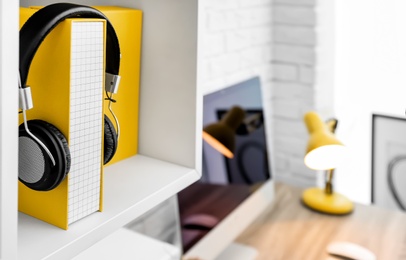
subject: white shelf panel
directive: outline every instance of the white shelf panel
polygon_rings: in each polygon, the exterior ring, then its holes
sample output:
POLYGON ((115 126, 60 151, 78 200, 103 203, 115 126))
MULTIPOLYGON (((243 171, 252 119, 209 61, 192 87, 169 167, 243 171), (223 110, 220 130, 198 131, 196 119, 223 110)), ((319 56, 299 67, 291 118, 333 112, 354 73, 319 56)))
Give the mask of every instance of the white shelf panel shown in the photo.
POLYGON ((188 168, 141 155, 140 154, 105 168, 104 181, 104 212, 97 212, 77 222, 70 225, 68 231, 63 230, 19 212, 18 249, 18 258, 23 260, 46 259, 71 259, 77 254, 141 215, 161 202, 174 195, 198 179, 201 175, 194 169, 188 168))
POLYGON ((175 246, 149 237, 124 228, 122 228, 100 241, 88 249, 81 253, 72 260, 89 260, 93 259, 102 260, 110 260, 114 259, 125 260, 145 259, 162 260, 179 260, 181 256, 180 248, 175 246))

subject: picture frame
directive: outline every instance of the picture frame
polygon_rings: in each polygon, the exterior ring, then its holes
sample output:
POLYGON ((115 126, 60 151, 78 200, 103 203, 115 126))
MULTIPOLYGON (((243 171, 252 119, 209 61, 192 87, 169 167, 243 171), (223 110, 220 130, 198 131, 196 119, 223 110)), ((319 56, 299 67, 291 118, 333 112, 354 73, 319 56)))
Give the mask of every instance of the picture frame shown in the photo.
POLYGON ((406 118, 392 116, 379 114, 372 114, 372 143, 371 166, 371 202, 376 205, 385 208, 406 211, 406 186, 406 118))

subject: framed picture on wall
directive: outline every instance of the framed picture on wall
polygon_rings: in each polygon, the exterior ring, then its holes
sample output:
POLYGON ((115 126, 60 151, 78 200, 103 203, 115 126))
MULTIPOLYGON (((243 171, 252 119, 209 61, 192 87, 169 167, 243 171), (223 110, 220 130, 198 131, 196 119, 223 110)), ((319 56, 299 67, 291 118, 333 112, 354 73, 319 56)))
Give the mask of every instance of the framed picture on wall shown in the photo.
POLYGON ((391 209, 396 209, 406 211, 406 123, 406 118, 375 114, 372 114, 372 156, 371 160, 372 184, 372 203, 379 206, 391 209))

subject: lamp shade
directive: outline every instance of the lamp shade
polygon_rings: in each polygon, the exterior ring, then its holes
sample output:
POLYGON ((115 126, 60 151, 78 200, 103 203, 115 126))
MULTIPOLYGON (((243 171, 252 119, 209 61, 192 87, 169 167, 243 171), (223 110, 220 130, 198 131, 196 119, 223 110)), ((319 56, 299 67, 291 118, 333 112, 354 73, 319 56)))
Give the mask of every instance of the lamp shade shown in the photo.
POLYGON ((341 162, 345 154, 345 150, 344 146, 329 129, 329 128, 321 119, 317 113, 313 112, 309 112, 304 115, 304 120, 310 136, 309 139, 306 150, 306 154, 304 160, 306 166, 312 169, 319 170, 324 170, 333 169, 337 167, 341 162))
POLYGON ((202 135, 204 140, 214 148, 225 156, 229 158, 233 158, 234 154, 235 144, 235 134, 236 130, 240 125, 245 117, 245 113, 243 109, 237 106, 234 106, 227 112, 219 122, 208 125, 204 127, 202 135))

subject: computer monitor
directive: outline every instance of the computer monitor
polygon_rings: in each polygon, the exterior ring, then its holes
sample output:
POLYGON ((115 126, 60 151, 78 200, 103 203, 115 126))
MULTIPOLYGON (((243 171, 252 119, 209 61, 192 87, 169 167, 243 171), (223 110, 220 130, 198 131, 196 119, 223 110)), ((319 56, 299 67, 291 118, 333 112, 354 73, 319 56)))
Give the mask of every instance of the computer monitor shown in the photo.
POLYGON ((217 122, 234 106, 241 107, 245 112, 245 120, 254 117, 258 119, 253 130, 249 133, 236 130, 236 145, 233 159, 228 159, 204 141, 203 146, 203 168, 201 180, 182 191, 178 194, 182 230, 183 248, 186 257, 197 257, 203 259, 214 259, 225 250, 241 232, 266 208, 270 205, 274 196, 271 144, 266 126, 266 113, 263 107, 263 99, 260 81, 259 77, 255 77, 212 93, 206 94, 203 99, 203 126, 217 122))

